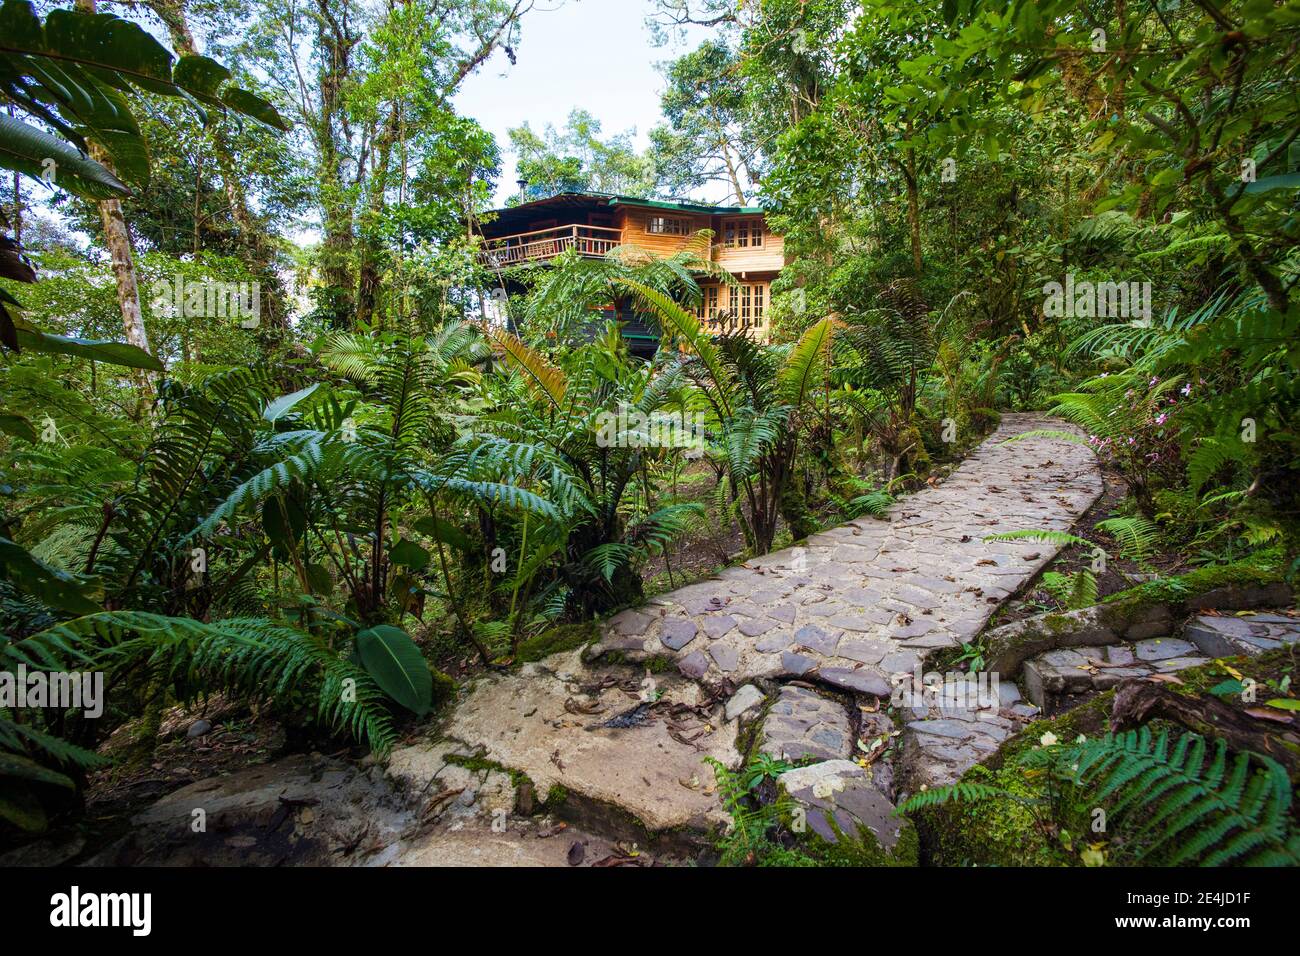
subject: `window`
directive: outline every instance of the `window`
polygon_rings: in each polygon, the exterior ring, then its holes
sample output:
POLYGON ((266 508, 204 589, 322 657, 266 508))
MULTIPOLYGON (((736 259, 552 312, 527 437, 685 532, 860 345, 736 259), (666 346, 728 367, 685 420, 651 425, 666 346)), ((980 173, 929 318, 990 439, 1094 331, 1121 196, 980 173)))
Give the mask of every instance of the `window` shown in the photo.
POLYGON ((765 283, 737 284, 729 288, 728 295, 729 308, 725 314, 725 322, 716 313, 716 289, 712 288, 705 291, 705 312, 715 320, 711 327, 723 332, 742 330, 750 330, 761 331, 765 329, 765 307, 769 289, 765 283))
POLYGON ((698 314, 701 320, 712 326, 717 322, 717 314, 719 310, 719 286, 707 286, 702 289, 702 299, 698 314))
POLYGON ((724 248, 757 248, 763 246, 764 230, 763 220, 759 219, 744 219, 740 220, 729 220, 723 223, 724 248))
POLYGON ((689 235, 691 231, 689 219, 663 216, 651 216, 648 221, 647 232, 651 234, 672 235, 689 235))

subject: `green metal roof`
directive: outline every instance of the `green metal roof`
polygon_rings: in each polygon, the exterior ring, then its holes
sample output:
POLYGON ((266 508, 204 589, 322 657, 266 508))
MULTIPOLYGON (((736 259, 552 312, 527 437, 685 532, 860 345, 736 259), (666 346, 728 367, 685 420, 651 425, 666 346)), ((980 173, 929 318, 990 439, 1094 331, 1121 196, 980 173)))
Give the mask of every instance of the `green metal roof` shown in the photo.
POLYGON ((617 195, 609 197, 609 205, 629 205, 713 214, 761 214, 765 211, 761 207, 739 206, 723 206, 671 200, 651 200, 634 197, 617 195))
POLYGON ((597 192, 564 192, 491 211, 499 215, 512 213, 534 205, 561 203, 583 198, 603 201, 608 206, 623 205, 663 209, 714 215, 764 214, 764 209, 756 206, 723 206, 677 200, 655 200, 632 196, 597 192))

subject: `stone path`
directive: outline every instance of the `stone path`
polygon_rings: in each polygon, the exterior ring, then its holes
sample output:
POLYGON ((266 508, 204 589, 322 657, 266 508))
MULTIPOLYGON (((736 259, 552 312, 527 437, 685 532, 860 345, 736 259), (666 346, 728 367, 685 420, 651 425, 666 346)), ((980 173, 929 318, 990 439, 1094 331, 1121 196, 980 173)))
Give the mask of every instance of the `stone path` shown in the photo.
POLYGON ((684 675, 707 682, 725 679, 737 685, 759 678, 805 678, 849 692, 889 696, 891 674, 909 673, 932 651, 956 646, 977 634, 997 607, 1044 566, 1059 549, 1035 542, 985 542, 987 534, 1026 529, 1067 530, 1098 496, 1103 485, 1093 455, 1086 447, 1042 436, 1006 444, 1004 440, 1028 430, 1070 428, 1057 421, 1029 414, 1007 414, 998 429, 944 483, 904 499, 892 509, 887 522, 866 517, 809 538, 804 546, 785 549, 722 572, 716 579, 684 587, 614 617, 588 660, 608 653, 633 662, 668 655, 684 675))

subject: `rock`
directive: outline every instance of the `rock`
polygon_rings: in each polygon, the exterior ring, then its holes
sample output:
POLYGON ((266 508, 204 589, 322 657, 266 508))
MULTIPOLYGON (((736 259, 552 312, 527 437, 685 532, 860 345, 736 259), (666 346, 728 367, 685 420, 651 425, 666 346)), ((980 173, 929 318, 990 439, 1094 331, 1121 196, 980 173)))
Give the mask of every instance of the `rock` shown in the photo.
MULTIPOLYGON (((678 782, 701 774, 701 759, 710 756, 729 768, 738 765, 735 723, 690 716, 681 719, 689 729, 674 731, 665 720, 649 720, 622 727, 604 727, 602 723, 628 710, 628 698, 616 684, 591 693, 592 702, 603 708, 596 716, 570 715, 565 708, 570 682, 589 687, 601 685, 608 671, 584 667, 577 652, 567 652, 542 660, 538 673, 490 675, 477 681, 449 717, 442 732, 480 758, 528 776, 550 812, 550 795, 557 787, 565 794, 562 806, 566 821, 582 827, 588 820, 602 830, 645 845, 647 838, 687 842, 702 838, 709 828, 728 819, 713 788, 686 789, 678 782)), ((654 676, 663 701, 696 702, 698 687, 669 672, 654 676)), ((679 659, 679 666, 703 673, 709 665, 708 655, 696 650, 679 659)))
POLYGON ((757 637, 778 626, 779 622, 764 616, 753 618, 747 618, 739 623, 739 630, 748 637, 757 637))
POLYGON ((625 637, 643 636, 653 622, 653 618, 641 612, 630 610, 622 612, 611 619, 610 623, 619 634, 625 637))
POLYGON ((740 655, 736 648, 726 644, 716 643, 709 647, 709 654, 722 672, 727 673, 734 671, 739 663, 740 655))
POLYGON ((403 801, 385 780, 376 784, 352 765, 334 759, 298 754, 284 759, 197 782, 170 793, 133 817, 129 833, 91 859, 90 865, 209 866, 356 865, 369 863, 372 845, 394 844, 411 821, 403 801), (202 811, 206 829, 194 831, 195 811, 202 811), (363 847, 358 835, 370 834, 363 847))
POLYGON ((1176 639, 1149 639, 1138 641, 1134 646, 1134 651, 1137 658, 1143 661, 1157 661, 1186 656, 1195 652, 1196 647, 1188 641, 1176 639))
POLYGON ((680 650, 696 638, 698 630, 694 622, 682 619, 665 621, 660 633, 660 641, 671 650, 680 650))
POLYGON ((846 844, 861 853, 860 861, 901 865, 915 865, 917 846, 914 832, 906 818, 893 816, 894 807, 861 767, 847 760, 831 760, 785 772, 777 780, 778 789, 803 809, 807 830, 816 838, 830 845, 846 844))
POLYGON ((818 669, 818 677, 834 686, 859 693, 868 694, 884 698, 890 697, 891 686, 883 675, 866 669, 858 670, 836 667, 818 669))
POLYGON ((196 738, 206 734, 212 729, 212 725, 207 719, 199 719, 191 723, 187 730, 186 735, 189 738, 196 738))
POLYGON ((0 867, 51 867, 62 866, 80 854, 86 844, 84 838, 75 834, 59 838, 44 838, 25 844, 0 855, 0 867))
POLYGON ((1135 655, 1131 646, 1125 645, 1114 645, 1106 648, 1106 657, 1108 662, 1114 664, 1127 666, 1135 662, 1135 655))
POLYGON ((678 660, 678 669, 684 675, 693 679, 698 679, 702 677, 708 672, 710 665, 709 659, 703 652, 695 651, 678 660))
POLYGON ((1203 653, 1213 657, 1224 657, 1242 655, 1254 656, 1300 640, 1300 621, 1278 614, 1258 614, 1247 617, 1198 616, 1189 622, 1185 630, 1185 637, 1203 653))
POLYGON ((801 645, 809 650, 826 657, 834 656, 839 641, 841 636, 840 632, 828 632, 814 625, 807 625, 797 630, 794 636, 795 643, 801 645))
POLYGON ((781 651, 792 644, 793 638, 789 633, 782 631, 763 638, 754 644, 756 652, 767 654, 781 651))
POLYGON ((812 658, 792 652, 786 651, 781 654, 781 668, 783 673, 792 676, 802 676, 817 667, 817 662, 812 658))
POLYGON ((765 696, 753 684, 745 684, 726 703, 724 710, 725 719, 729 721, 736 720, 762 704, 765 696))
POLYGON ((842 640, 835 651, 837 655, 844 658, 866 664, 879 664, 886 655, 888 649, 883 645, 863 640, 842 640))
POLYGON ((708 639, 715 640, 724 636, 736 626, 736 619, 730 615, 708 615, 701 620, 701 626, 708 639))

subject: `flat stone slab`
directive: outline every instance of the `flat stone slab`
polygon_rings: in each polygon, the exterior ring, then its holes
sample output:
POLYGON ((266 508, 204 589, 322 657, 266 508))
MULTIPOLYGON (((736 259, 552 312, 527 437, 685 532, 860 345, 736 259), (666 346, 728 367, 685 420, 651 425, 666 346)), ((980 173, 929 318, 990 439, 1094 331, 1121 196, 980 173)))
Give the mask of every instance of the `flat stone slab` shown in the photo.
POLYGON ((761 751, 779 759, 794 761, 810 758, 820 760, 846 758, 853 753, 854 743, 849 714, 843 705, 805 687, 785 684, 764 718, 760 747, 761 751))
MULTIPOLYGON (((526 774, 534 783, 540 800, 556 785, 589 802, 619 806, 631 814, 651 833, 682 827, 699 830, 727 819, 713 790, 713 776, 701 762, 709 756, 732 768, 738 764, 735 722, 725 720, 720 703, 711 719, 674 717, 672 732, 665 718, 654 716, 631 726, 610 729, 602 724, 637 707, 639 700, 617 685, 593 691, 604 675, 583 665, 578 651, 558 654, 511 674, 490 676, 475 682, 456 707, 444 731, 446 736, 487 760, 526 774)), ((699 687, 669 673, 654 677, 662 702, 699 703, 699 687)))
POLYGON ((1124 679, 1148 677, 1154 674, 1170 674, 1209 662, 1192 642, 1173 638, 1162 638, 1098 647, 1082 647, 1049 651, 1027 660, 1023 665, 1021 679, 1025 696, 1043 711, 1054 712, 1064 697, 1104 690, 1114 686, 1124 679))
POLYGON ((1225 616, 1201 615, 1189 622, 1185 630, 1185 637, 1202 653, 1215 658, 1243 655, 1254 656, 1264 652, 1300 642, 1300 620, 1279 612, 1265 612, 1256 614, 1229 617, 1225 616))
POLYGON ((868 831, 879 846, 890 852, 897 846, 903 830, 909 825, 905 819, 893 816, 894 806, 870 780, 865 769, 847 760, 830 760, 786 772, 777 779, 778 787, 791 799, 806 810, 805 818, 808 829, 829 843, 839 843, 842 837, 852 840, 859 840, 862 829, 868 831))

